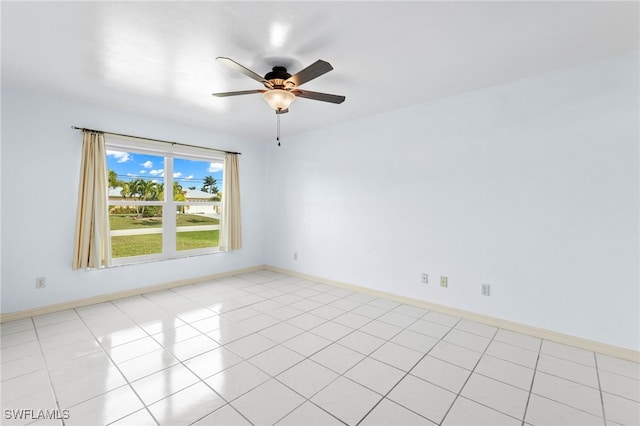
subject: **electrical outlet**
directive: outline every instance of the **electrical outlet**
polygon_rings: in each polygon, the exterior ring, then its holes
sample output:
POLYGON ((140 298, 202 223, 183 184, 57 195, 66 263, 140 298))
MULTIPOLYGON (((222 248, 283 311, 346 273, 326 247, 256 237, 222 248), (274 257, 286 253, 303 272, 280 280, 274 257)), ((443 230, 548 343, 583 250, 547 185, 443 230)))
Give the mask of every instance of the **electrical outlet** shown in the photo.
POLYGON ((481 284, 481 295, 484 296, 490 296, 490 285, 488 284, 481 284))
POLYGON ((421 283, 422 282, 424 284, 428 284, 428 274, 426 273, 422 273, 421 283))
POLYGON ((37 277, 36 280, 36 289, 46 288, 46 278, 44 277, 37 277))
POLYGON ((448 278, 445 276, 441 276, 440 279, 440 286, 446 288, 448 287, 448 278))

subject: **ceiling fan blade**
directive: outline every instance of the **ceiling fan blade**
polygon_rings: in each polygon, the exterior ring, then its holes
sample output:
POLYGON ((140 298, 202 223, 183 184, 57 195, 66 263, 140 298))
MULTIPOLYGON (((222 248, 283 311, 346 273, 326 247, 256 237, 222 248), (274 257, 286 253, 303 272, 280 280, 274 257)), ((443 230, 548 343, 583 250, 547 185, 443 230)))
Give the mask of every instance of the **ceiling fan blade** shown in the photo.
POLYGON ((282 114, 288 113, 289 112, 288 107, 287 109, 277 110, 275 111, 277 115, 282 114))
POLYGON ((231 59, 226 57, 218 57, 215 59, 224 64, 230 68, 243 74, 263 84, 267 81, 264 77, 247 68, 231 59))
POLYGON ((329 94, 310 91, 304 90, 295 89, 291 91, 293 92, 296 96, 315 100, 339 104, 343 102, 346 99, 345 96, 329 94))
POLYGON ((295 74, 286 80, 294 83, 296 87, 301 85, 326 73, 332 70, 333 68, 327 61, 319 60, 295 74))
POLYGON ((232 92, 214 93, 211 95, 218 97, 224 97, 242 95, 258 93, 263 93, 267 91, 268 90, 261 89, 257 89, 255 90, 236 91, 232 92))

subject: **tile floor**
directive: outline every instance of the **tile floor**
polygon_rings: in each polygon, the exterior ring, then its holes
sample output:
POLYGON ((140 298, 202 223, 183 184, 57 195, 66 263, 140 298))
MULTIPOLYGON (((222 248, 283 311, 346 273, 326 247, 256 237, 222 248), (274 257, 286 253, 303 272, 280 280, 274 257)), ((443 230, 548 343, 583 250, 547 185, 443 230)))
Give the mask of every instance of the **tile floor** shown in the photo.
POLYGON ((1 324, 2 424, 129 425, 272 425, 636 425, 640 424, 640 368, 639 364, 379 298, 264 270, 8 323, 1 324), (50 415, 59 419, 41 419, 50 415))

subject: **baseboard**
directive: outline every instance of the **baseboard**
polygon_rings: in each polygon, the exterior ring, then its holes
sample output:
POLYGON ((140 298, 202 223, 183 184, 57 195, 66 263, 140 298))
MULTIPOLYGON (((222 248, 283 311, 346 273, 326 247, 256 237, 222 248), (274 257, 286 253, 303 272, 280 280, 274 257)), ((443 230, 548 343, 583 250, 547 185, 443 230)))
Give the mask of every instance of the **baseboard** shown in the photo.
POLYGON ((493 317, 407 297, 359 286, 335 281, 274 266, 266 265, 265 268, 272 271, 294 276, 299 278, 334 286, 387 299, 437 312, 446 314, 500 328, 507 330, 525 334, 595 352, 635 362, 640 362, 640 352, 629 349, 553 331, 493 317))
POLYGON ((219 273, 168 282, 166 283, 117 292, 109 293, 102 295, 55 304, 14 312, 0 314, 0 323, 3 323, 38 316, 81 307, 106 302, 158 291, 179 287, 205 281, 266 269, 264 265, 245 268, 219 273))

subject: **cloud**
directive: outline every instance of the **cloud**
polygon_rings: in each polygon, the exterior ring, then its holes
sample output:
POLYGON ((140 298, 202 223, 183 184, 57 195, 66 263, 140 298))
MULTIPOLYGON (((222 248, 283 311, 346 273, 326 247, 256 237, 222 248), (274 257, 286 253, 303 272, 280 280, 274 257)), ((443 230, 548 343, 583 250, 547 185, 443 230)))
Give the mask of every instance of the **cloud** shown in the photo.
POLYGON ((149 174, 153 176, 160 176, 160 177, 164 176, 164 170, 162 169, 155 169, 150 171, 149 170, 149 174))
POLYGON ((143 166, 145 168, 149 169, 153 167, 153 163, 149 160, 145 162, 140 165, 143 166))
POLYGON ((139 173, 141 174, 145 174, 146 172, 146 170, 140 170, 139 173))
POLYGON ((193 173, 192 175, 190 175, 186 177, 182 178, 185 180, 190 180, 194 178, 194 177, 193 173))
POLYGON ((107 156, 111 156, 115 158, 116 159, 118 163, 122 163, 133 160, 132 159, 132 157, 126 152, 114 151, 106 151, 107 156))
POLYGON ((182 176, 182 173, 180 172, 174 172, 173 174, 173 178, 178 178, 182 176))
POLYGON ((210 163, 208 169, 209 172, 219 172, 223 170, 223 164, 221 163, 210 163))

